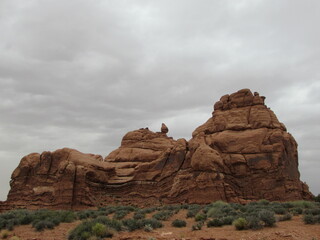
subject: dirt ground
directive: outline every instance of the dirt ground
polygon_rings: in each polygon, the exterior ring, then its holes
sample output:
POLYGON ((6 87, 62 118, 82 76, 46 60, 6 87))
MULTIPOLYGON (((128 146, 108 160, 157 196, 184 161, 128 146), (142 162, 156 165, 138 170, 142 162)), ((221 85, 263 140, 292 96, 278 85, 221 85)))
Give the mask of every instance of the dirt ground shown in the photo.
MULTIPOLYGON (((236 231, 234 226, 228 226, 212 228, 208 228, 205 226, 199 231, 192 231, 191 228, 194 223, 194 219, 186 219, 187 223, 187 226, 182 228, 176 228, 171 226, 171 222, 175 219, 185 219, 186 213, 185 211, 180 211, 179 213, 173 216, 167 221, 163 221, 164 227, 162 228, 153 230, 152 232, 146 232, 142 230, 131 232, 121 232, 116 234, 112 239, 123 240, 133 240, 138 239, 149 240, 153 239, 160 240, 179 240, 194 240, 198 239, 205 240, 320 240, 320 225, 305 225, 302 220, 302 216, 296 216, 290 221, 278 222, 275 228, 265 228, 261 230, 254 231, 252 230, 236 231)), ((67 239, 68 232, 80 223, 80 221, 70 223, 62 223, 54 229, 41 232, 35 232, 31 226, 17 226, 12 232, 22 240, 60 240, 67 239)))

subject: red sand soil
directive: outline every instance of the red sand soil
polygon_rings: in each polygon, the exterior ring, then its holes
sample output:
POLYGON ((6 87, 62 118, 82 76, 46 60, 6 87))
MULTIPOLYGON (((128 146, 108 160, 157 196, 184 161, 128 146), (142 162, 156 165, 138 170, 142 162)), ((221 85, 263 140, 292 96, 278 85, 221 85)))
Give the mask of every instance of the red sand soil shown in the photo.
MULTIPOLYGON (((292 220, 283 222, 278 222, 275 228, 265 228, 261 230, 254 231, 252 230, 236 231, 234 226, 228 226, 212 228, 208 228, 205 226, 199 231, 191 231, 191 228, 194 223, 194 219, 186 219, 187 223, 187 227, 181 228, 176 228, 171 226, 171 222, 175 219, 185 219, 186 211, 181 211, 172 217, 168 221, 164 221, 164 227, 150 232, 146 232, 142 230, 131 232, 124 232, 118 233, 111 239, 126 240, 144 239, 148 240, 152 238, 159 240, 171 239, 192 240, 200 239, 205 240, 320 240, 320 225, 305 225, 302 220, 302 216, 295 216, 292 220)), ((35 232, 31 225, 15 227, 13 233, 22 240, 60 240, 67 239, 68 232, 80 223, 80 221, 70 223, 63 223, 54 229, 41 232, 35 232)))

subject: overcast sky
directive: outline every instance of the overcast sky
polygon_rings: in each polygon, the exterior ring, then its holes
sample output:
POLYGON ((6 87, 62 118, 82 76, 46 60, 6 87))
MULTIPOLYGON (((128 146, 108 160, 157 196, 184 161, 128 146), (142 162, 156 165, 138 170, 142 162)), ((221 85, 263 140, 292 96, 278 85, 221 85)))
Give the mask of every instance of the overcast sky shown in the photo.
POLYGON ((64 147, 74 148, 80 151, 99 154, 105 156, 120 145, 121 138, 129 131, 148 126, 152 131, 159 131, 163 121, 168 125, 170 137, 190 139, 192 131, 210 117, 214 103, 223 95, 246 87, 267 97, 266 103, 287 127, 299 144, 299 164, 302 181, 306 181, 314 194, 320 193, 319 175, 320 167, 320 30, 320 0, 299 1, 291 0, 192 0, 127 0, 94 0, 0 0, 0 9, 0 199, 5 201, 9 188, 10 176, 22 157, 32 152, 52 151, 64 147))

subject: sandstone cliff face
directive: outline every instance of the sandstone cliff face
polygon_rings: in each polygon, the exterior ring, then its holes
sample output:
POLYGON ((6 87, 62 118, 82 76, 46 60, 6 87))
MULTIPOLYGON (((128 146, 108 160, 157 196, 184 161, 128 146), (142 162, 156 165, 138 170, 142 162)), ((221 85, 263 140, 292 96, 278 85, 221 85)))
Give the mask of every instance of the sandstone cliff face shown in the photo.
POLYGON ((72 149, 65 148, 52 152, 34 153, 24 157, 12 175, 11 188, 5 205, 13 207, 28 206, 26 207, 78 208, 103 205, 113 203, 147 205, 162 203, 207 203, 217 200, 243 203, 247 201, 260 199, 277 200, 287 200, 308 199, 312 196, 306 184, 302 183, 299 178, 297 144, 293 138, 271 110, 264 105, 264 97, 260 97, 258 93, 252 94, 250 90, 244 89, 235 93, 221 97, 220 101, 214 104, 214 111, 211 118, 204 124, 194 131, 192 139, 188 142, 183 139, 175 140, 167 136, 168 129, 166 125, 162 123, 161 132, 155 133, 147 129, 141 129, 127 133, 123 138, 120 147, 112 152, 104 159, 100 155, 84 154, 72 149))
POLYGON ((231 191, 224 196, 226 201, 236 201, 237 198, 248 200, 257 199, 280 200, 286 200, 310 198, 310 194, 306 185, 299 180, 297 144, 292 136, 286 130, 284 124, 280 123, 274 113, 264 105, 264 97, 260 97, 258 93, 252 94, 249 89, 244 89, 230 95, 223 96, 214 106, 214 111, 211 118, 204 124, 196 129, 193 133, 193 138, 189 141, 191 161, 196 163, 205 162, 208 167, 202 167, 222 175, 224 179, 224 183, 231 191), (208 159, 213 159, 221 164, 224 168, 217 169, 209 167, 208 159), (206 157, 203 151, 212 156, 206 157))

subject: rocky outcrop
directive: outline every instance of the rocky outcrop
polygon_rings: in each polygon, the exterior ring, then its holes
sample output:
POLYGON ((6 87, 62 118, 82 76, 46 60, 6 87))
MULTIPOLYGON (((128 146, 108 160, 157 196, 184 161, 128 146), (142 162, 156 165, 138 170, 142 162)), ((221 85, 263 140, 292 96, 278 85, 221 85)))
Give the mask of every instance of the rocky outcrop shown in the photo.
MULTIPOLYGON (((297 144, 292 135, 287 132, 284 124, 280 123, 275 115, 264 103, 265 97, 262 97, 257 93, 252 94, 249 89, 244 89, 235 93, 221 97, 220 101, 214 104, 214 111, 211 118, 204 124, 196 129, 193 133, 193 137, 189 143, 189 149, 192 161, 199 162, 205 162, 209 158, 219 163, 220 168, 213 169, 211 160, 207 165, 207 169, 212 169, 211 172, 222 175, 225 185, 231 190, 223 196, 225 201, 236 201, 236 199, 252 200, 259 199, 278 200, 309 199, 311 196, 307 186, 299 180, 297 144), (211 153, 210 157, 206 156, 211 153)), ((208 185, 207 190, 211 189, 208 185)))
POLYGON ((224 96, 214 104, 214 112, 209 120, 194 131, 192 139, 188 142, 184 139, 175 140, 167 136, 168 130, 166 125, 162 124, 160 132, 153 132, 146 128, 127 133, 123 138, 120 147, 112 152, 104 159, 100 155, 84 154, 72 149, 64 148, 54 152, 32 153, 22 159, 19 165, 12 175, 11 189, 8 195, 8 200, 1 206, 37 208, 41 207, 54 208, 80 208, 88 206, 98 206, 113 203, 144 205, 149 205, 163 203, 207 203, 217 200, 242 203, 253 200, 263 199, 284 201, 285 200, 310 199, 312 195, 309 191, 307 185, 299 180, 297 145, 294 139, 286 130, 285 126, 279 122, 275 115, 264 103, 265 98, 256 93, 252 94, 249 89, 244 89, 232 94, 224 96))

